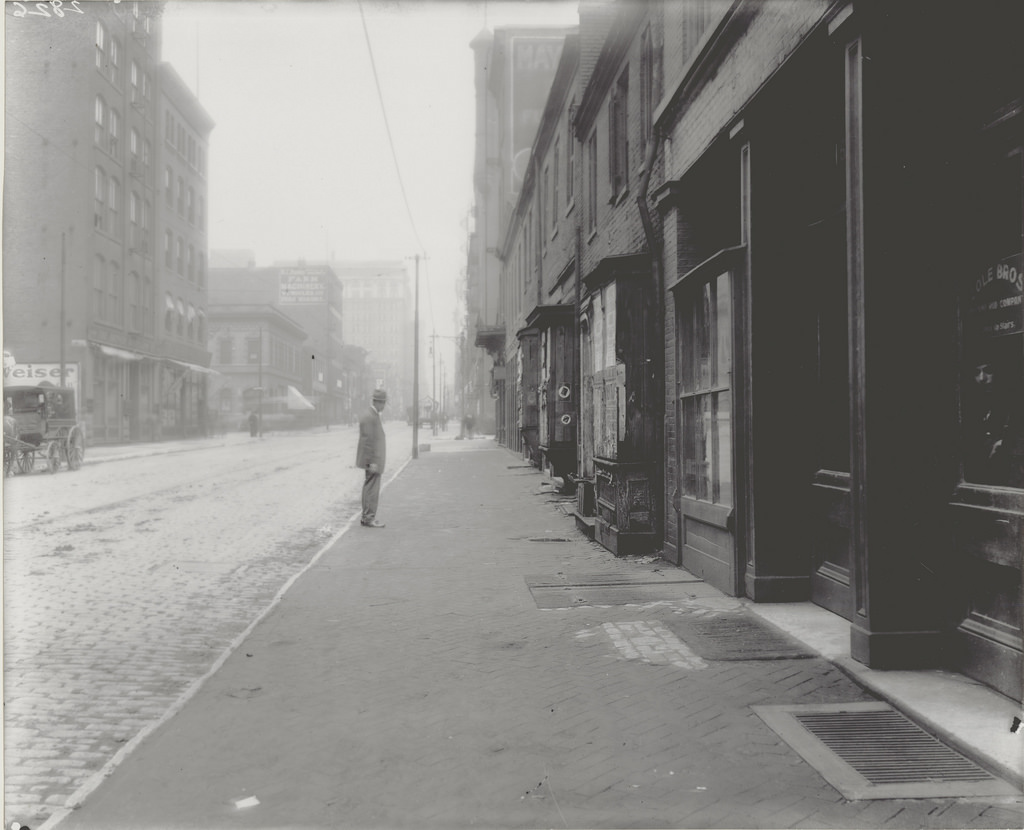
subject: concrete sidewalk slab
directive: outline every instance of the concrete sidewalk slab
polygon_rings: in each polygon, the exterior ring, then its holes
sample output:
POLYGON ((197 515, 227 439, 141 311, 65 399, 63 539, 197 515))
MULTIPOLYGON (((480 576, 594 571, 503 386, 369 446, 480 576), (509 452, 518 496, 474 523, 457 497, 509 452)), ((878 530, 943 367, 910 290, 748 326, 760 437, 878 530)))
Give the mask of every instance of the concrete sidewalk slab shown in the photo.
POLYGON ((408 465, 381 495, 382 531, 353 527, 321 555, 189 701, 89 794, 79 808, 47 824, 70 828, 144 828, 773 827, 809 826, 970 827, 1020 826, 1020 804, 943 801, 849 803, 752 713, 751 704, 870 701, 871 696, 824 658, 718 663, 702 660, 669 630, 672 618, 719 613, 740 603, 684 583, 674 601, 542 610, 526 585, 531 574, 685 573, 653 558, 618 559, 573 530, 572 520, 555 504, 537 497, 543 476, 518 467, 515 457, 487 442, 454 442, 465 449, 426 453, 408 465), (568 543, 540 544, 530 539, 575 534, 568 543))

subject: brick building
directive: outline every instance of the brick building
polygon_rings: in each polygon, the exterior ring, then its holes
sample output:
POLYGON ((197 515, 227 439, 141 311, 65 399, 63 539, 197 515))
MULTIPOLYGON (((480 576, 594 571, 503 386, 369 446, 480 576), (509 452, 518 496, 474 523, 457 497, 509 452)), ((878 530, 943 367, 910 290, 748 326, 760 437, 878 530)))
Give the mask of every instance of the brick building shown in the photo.
MULTIPOLYGON (((297 373, 282 368, 293 381, 297 379, 299 392, 316 406, 315 420, 324 426, 346 420, 346 402, 351 391, 343 386, 346 368, 342 337, 343 292, 341 283, 336 273, 327 265, 301 261, 257 267, 243 251, 240 256, 218 251, 212 256, 215 263, 248 261, 245 267, 214 267, 209 270, 210 308, 216 308, 221 327, 217 332, 210 330, 209 349, 216 356, 222 348, 223 325, 231 305, 241 305, 250 308, 245 317, 249 330, 258 325, 252 311, 259 308, 259 316, 265 316, 267 308, 287 318, 299 327, 302 336, 282 329, 282 349, 299 348, 300 356, 297 373)), ((273 356, 266 342, 263 346, 264 363, 273 356)), ((228 409, 233 412, 239 411, 239 404, 235 400, 228 409)), ((217 407, 223 411, 226 402, 220 399, 217 407)), ((251 363, 252 359, 247 357, 237 362, 251 363)))
POLYGON ((927 3, 811 2, 788 4, 724 0, 698 3, 582 3, 576 81, 559 76, 578 96, 572 116, 575 205, 559 218, 550 215, 557 126, 571 97, 558 81, 552 88, 519 201, 504 227, 500 320, 520 337, 494 350, 506 359, 503 443, 546 465, 540 409, 553 368, 539 343, 553 309, 572 304, 578 336, 570 398, 579 401, 576 460, 580 523, 616 554, 655 550, 730 594, 761 602, 812 601, 849 620, 852 656, 877 668, 947 667, 1021 699, 1021 553, 1024 548, 1024 266, 1024 60, 1013 42, 1024 7, 992 0, 954 17, 927 3), (560 239, 576 233, 574 259, 560 239), (579 292, 567 291, 570 272, 578 276, 579 292))
POLYGON ((476 141, 473 182, 474 200, 467 259, 466 292, 467 314, 466 347, 461 355, 462 399, 463 413, 474 418, 477 431, 497 434, 502 441, 519 430, 509 423, 504 388, 509 368, 504 364, 506 343, 514 334, 499 315, 501 298, 499 246, 527 175, 532 145, 558 63, 564 37, 572 30, 564 27, 501 27, 492 32, 482 32, 471 44, 474 51, 476 102, 476 141))
POLYGON ((8 15, 6 51, 8 55, 4 233, 4 346, 22 363, 73 366, 78 382, 79 414, 90 442, 120 441, 202 433, 208 368, 203 272, 206 247, 206 169, 208 141, 214 123, 169 66, 161 63, 160 3, 89 4, 66 12, 62 19, 8 15))
POLYGON ((309 427, 322 420, 317 412, 306 408, 300 387, 308 387, 310 371, 304 344, 308 337, 301 325, 273 305, 248 303, 239 297, 239 301, 210 302, 209 340, 213 350, 211 366, 217 373, 209 383, 210 414, 209 423, 211 432, 247 430, 249 413, 256 412, 262 431, 309 427))

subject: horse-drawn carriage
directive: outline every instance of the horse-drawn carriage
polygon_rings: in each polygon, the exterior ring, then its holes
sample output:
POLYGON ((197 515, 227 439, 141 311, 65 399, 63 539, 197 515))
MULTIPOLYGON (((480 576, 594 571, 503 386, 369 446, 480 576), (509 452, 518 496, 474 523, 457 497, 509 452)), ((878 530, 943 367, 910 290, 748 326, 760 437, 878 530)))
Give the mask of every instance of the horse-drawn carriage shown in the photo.
POLYGON ((32 472, 38 459, 44 461, 49 472, 55 473, 63 463, 71 470, 78 470, 83 463, 85 451, 84 433, 76 417, 75 390, 71 388, 43 386, 5 386, 4 394, 4 475, 10 475, 16 470, 23 473, 32 472))

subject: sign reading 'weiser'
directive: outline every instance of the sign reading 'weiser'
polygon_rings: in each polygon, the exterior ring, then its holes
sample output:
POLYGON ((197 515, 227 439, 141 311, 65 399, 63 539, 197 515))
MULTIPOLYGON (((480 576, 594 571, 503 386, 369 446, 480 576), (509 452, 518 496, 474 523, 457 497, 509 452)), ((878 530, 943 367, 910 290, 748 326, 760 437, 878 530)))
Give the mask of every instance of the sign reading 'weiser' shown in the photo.
POLYGON ((287 268, 281 270, 279 284, 279 304, 321 304, 327 302, 327 276, 324 268, 287 268))

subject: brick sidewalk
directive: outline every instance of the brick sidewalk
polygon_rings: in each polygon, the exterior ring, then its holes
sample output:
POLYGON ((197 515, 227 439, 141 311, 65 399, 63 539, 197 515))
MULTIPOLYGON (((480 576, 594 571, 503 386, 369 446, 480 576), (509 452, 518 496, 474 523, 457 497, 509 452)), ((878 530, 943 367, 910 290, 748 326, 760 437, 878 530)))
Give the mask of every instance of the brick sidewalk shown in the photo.
POLYGON ((731 609, 735 602, 700 582, 675 582, 672 597, 652 603, 539 609, 526 579, 564 574, 651 576, 686 573, 652 558, 618 559, 580 535, 543 476, 489 441, 446 443, 412 461, 381 495, 382 531, 354 527, 316 561, 201 690, 57 825, 61 828, 256 827, 264 828, 523 827, 1020 827, 1021 801, 931 799, 848 802, 750 711, 757 704, 865 700, 869 696, 826 660, 704 661, 671 634, 672 621, 731 609))

